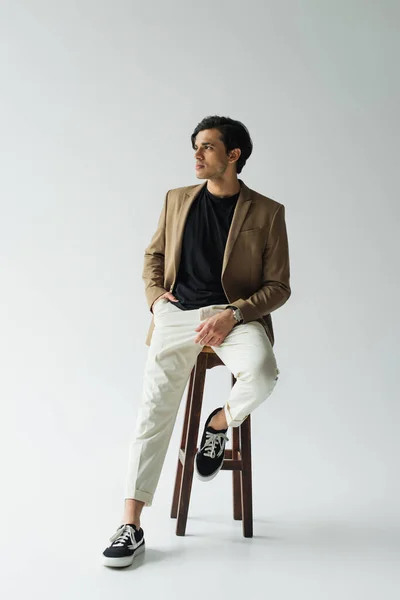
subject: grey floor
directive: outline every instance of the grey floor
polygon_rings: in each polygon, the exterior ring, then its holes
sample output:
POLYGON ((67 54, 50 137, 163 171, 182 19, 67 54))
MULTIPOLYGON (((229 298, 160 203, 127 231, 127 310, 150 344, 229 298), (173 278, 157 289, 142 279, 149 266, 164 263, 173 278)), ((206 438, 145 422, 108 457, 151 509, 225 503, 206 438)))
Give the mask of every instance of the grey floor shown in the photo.
POLYGON ((394 600, 399 597, 400 581, 399 559, 400 528, 384 518, 331 511, 309 514, 301 510, 294 496, 278 507, 273 492, 267 501, 260 485, 260 476, 255 475, 254 538, 243 539, 240 524, 231 518, 231 478, 229 472, 221 472, 215 480, 206 484, 194 481, 186 537, 175 536, 175 523, 169 516, 175 458, 170 452, 154 505, 144 510, 142 523, 146 536, 147 549, 130 567, 118 570, 101 565, 101 553, 119 523, 121 503, 115 502, 121 486, 107 487, 94 503, 89 493, 91 485, 102 476, 98 472, 85 482, 85 470, 75 473, 75 483, 79 479, 83 487, 72 487, 71 473, 63 493, 56 480, 48 482, 47 496, 33 495, 27 513, 21 507, 26 505, 26 497, 9 508, 1 552, 1 594, 6 600, 28 598, 86 599, 135 598, 190 599, 217 597, 274 599, 311 598, 328 600, 333 599, 394 600))

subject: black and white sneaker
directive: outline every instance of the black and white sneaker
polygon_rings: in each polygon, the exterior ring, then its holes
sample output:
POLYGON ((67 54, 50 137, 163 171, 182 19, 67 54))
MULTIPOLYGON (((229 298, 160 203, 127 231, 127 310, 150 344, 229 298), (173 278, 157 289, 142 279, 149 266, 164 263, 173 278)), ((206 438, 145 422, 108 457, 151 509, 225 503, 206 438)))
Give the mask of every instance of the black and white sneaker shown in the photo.
POLYGON ((106 548, 103 553, 103 565, 113 567, 123 567, 131 565, 135 556, 143 552, 145 548, 144 532, 142 528, 137 529, 135 525, 131 524, 121 524, 118 528, 115 534, 110 539, 111 545, 106 548))
POLYGON ((225 435, 227 430, 216 430, 208 426, 213 416, 221 410, 222 407, 214 410, 209 416, 206 421, 199 449, 195 458, 195 473, 197 478, 202 481, 209 481, 215 477, 222 467, 226 442, 230 439, 225 435))

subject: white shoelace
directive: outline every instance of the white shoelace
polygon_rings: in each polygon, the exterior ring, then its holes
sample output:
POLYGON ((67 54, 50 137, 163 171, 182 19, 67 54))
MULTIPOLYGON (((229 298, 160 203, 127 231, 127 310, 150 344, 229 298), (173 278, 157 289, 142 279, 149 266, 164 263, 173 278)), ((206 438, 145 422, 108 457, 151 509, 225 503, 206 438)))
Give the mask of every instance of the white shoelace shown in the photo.
POLYGON ((218 457, 223 453, 224 447, 223 440, 227 441, 230 439, 223 432, 215 433, 215 434, 206 430, 206 440, 203 447, 201 449, 203 455, 212 458, 216 458, 216 448, 217 442, 220 446, 217 456, 218 457))
POLYGON ((136 543, 136 540, 132 538, 133 534, 132 528, 127 525, 121 525, 116 532, 110 539, 114 546, 123 546, 129 539, 132 543, 136 543))

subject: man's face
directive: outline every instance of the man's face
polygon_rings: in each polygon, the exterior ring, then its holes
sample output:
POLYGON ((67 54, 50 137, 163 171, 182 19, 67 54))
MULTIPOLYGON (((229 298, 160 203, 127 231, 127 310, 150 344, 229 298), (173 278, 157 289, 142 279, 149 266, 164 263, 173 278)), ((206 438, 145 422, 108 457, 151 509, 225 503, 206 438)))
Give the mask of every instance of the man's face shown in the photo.
MULTIPOLYGON (((222 178, 228 169, 232 169, 236 172, 235 163, 229 160, 224 144, 219 138, 222 134, 216 129, 209 129, 201 131, 197 134, 194 146, 194 155, 196 163, 195 169, 196 175, 199 179, 217 179, 222 178)), ((236 156, 238 151, 236 150, 230 153, 231 159, 236 156)))

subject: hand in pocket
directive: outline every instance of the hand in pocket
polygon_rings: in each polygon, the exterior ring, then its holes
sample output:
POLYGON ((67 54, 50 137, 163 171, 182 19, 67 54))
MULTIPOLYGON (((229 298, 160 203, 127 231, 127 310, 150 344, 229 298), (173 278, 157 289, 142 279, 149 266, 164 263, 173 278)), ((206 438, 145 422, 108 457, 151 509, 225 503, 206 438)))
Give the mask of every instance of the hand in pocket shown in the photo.
POLYGON ((154 301, 152 307, 152 313, 154 308, 154 307, 158 301, 164 298, 168 300, 170 300, 174 302, 176 302, 179 300, 170 292, 166 292, 154 301))

